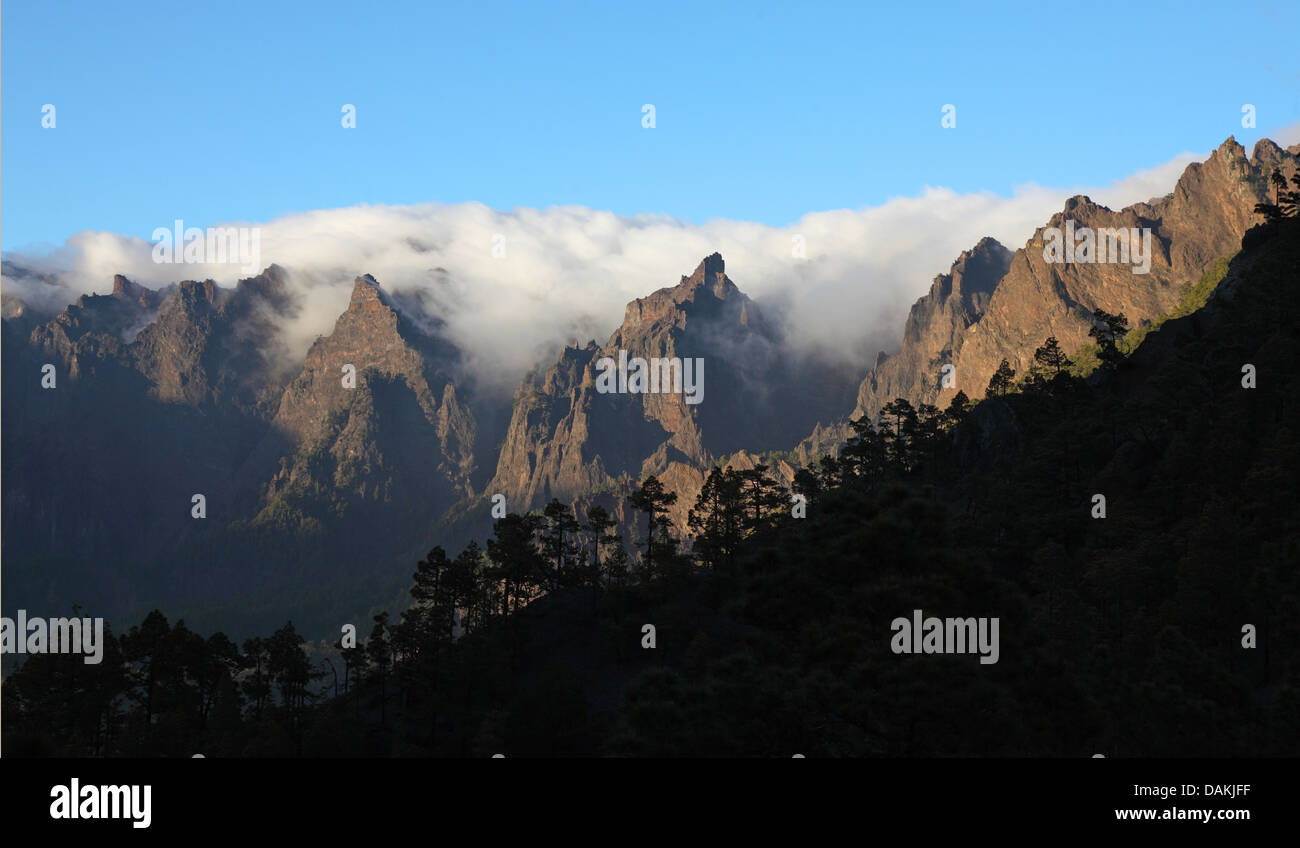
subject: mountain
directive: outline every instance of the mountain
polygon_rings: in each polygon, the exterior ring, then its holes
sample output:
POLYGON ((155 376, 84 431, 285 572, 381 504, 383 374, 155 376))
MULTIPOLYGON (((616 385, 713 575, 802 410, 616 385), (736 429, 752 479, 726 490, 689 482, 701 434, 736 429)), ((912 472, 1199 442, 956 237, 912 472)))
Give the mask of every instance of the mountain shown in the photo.
MULTIPOLYGON (((8 596, 55 604, 59 610, 76 601, 110 615, 166 600, 204 605, 255 591, 289 591, 351 573, 405 573, 407 553, 425 544, 420 533, 484 480, 476 414, 470 407, 472 381, 456 377, 460 352, 441 336, 439 320, 398 307, 371 276, 357 278, 350 301, 329 336, 320 337, 296 366, 281 345, 278 324, 297 310, 284 269, 275 266, 230 288, 189 280, 155 291, 118 276, 109 295, 86 295, 43 322, 15 298, 7 298, 4 328, 4 550, 8 596), (387 547, 350 532, 359 524, 392 530, 387 547), (44 365, 54 365, 55 388, 41 387, 44 365), (203 495, 206 515, 200 520, 192 514, 194 495, 203 495), (353 366, 355 379, 344 388, 343 365, 353 366)), ((485 402, 489 422, 505 418, 485 402)))
MULTIPOLYGON (((490 530, 492 496, 504 495, 509 512, 533 510, 556 498, 580 508, 597 502, 613 512, 629 542, 638 519, 623 499, 634 483, 653 473, 680 497, 669 513, 679 532, 711 465, 767 466, 788 486, 800 465, 844 443, 850 418, 875 415, 894 397, 945 407, 957 389, 978 400, 1002 357, 1022 374, 1048 335, 1070 353, 1087 344, 1093 309, 1124 313, 1133 327, 1160 320, 1181 304, 1189 286, 1238 249, 1274 167, 1294 174, 1300 150, 1260 141, 1250 157, 1230 138, 1205 161, 1188 167, 1169 196, 1114 211, 1076 196, 1015 252, 986 237, 961 255, 910 310, 897 353, 881 355, 855 372, 811 359, 784 326, 782 311, 753 301, 728 277, 722 256, 714 252, 679 281, 628 303, 621 323, 604 342, 568 347, 524 377, 510 401, 479 388, 439 317, 392 293, 371 275, 358 276, 333 328, 298 361, 284 348, 279 327, 300 309, 286 270, 275 266, 230 288, 188 279, 155 291, 118 275, 110 291, 51 310, 60 282, 5 263, 5 280, 22 279, 26 300, 5 292, 3 307, 3 539, 8 603, 49 604, 59 613, 76 601, 112 616, 164 602, 196 622, 201 614, 228 630, 253 629, 293 608, 302 626, 335 626, 342 615, 362 615, 386 597, 401 597, 411 564, 434 543, 452 549, 490 530), (1117 231, 1136 232, 1128 262, 1049 262, 1060 232, 1117 231), (53 366, 57 388, 41 388, 46 365, 53 366), (654 391, 636 390, 645 372, 654 372, 654 391), (205 498, 205 518, 193 518, 195 495, 205 498), (944 366, 952 366, 955 385, 943 386, 944 366)), ((979 410, 987 425, 967 453, 1014 445, 1019 426, 1007 407, 989 403, 979 410)))
POLYGON ((843 410, 851 376, 845 371, 805 358, 785 338, 780 327, 726 276, 724 259, 716 253, 706 257, 688 277, 627 305, 623 322, 602 345, 566 348, 552 366, 528 374, 515 394, 513 412, 489 492, 505 494, 511 511, 522 511, 556 498, 566 500, 655 474, 683 493, 672 515, 680 527, 710 464, 741 450, 758 452, 788 449, 819 418, 843 410), (627 360, 675 358, 702 366, 694 404, 685 381, 680 392, 621 393, 600 391, 601 360, 617 363, 622 352, 627 360))
MULTIPOLYGON (((1267 176, 1277 167, 1288 177, 1295 172, 1300 147, 1283 150, 1267 138, 1258 142, 1251 158, 1231 136, 1205 162, 1188 165, 1171 195, 1113 211, 1082 196, 1073 197, 1013 255, 990 237, 959 257, 948 274, 936 277, 929 292, 912 307, 898 354, 881 354, 860 385, 851 418, 877 415, 883 405, 898 397, 943 408, 960 389, 973 399, 983 398, 989 379, 1004 357, 1022 375, 1031 363, 1034 351, 1051 335, 1068 354, 1090 343, 1091 313, 1097 308, 1127 317, 1132 328, 1159 318, 1180 303, 1186 286, 1200 278, 1215 262, 1236 252, 1247 229, 1259 220, 1253 211, 1255 204, 1272 198, 1267 176), (1052 227, 1064 231, 1069 227, 1076 231, 1121 228, 1151 231, 1150 268, 1143 274, 1130 262, 1048 262, 1044 255, 1052 227), (953 365, 954 385, 943 387, 944 366, 953 365)), ((849 434, 844 422, 817 427, 798 452, 804 460, 833 448, 849 434)))
MULTIPOLYGON (((1300 382, 1293 364, 1300 349, 1300 219, 1255 226, 1194 309, 1151 328, 1134 350, 1082 378, 1067 372, 985 401, 933 427, 890 431, 885 452, 856 449, 812 472, 805 516, 774 508, 737 537, 727 557, 657 552, 656 568, 629 581, 616 560, 603 579, 577 568, 530 604, 510 604, 508 573, 537 582, 563 573, 564 541, 518 521, 499 522, 486 559, 477 545, 450 561, 432 551, 415 580, 422 603, 390 621, 391 651, 369 638, 346 661, 346 688, 301 697, 311 668, 325 668, 319 649, 304 650, 293 622, 242 648, 154 611, 142 625, 106 640, 104 663, 88 669, 75 654, 32 655, 3 685, 5 753, 21 756, 228 757, 344 756, 941 757, 1291 757, 1300 751, 1300 569, 1294 567, 1300 524, 1300 382), (1020 423, 1021 439, 969 466, 962 457, 980 438, 991 408, 1020 423), (447 624, 462 609, 460 634, 447 624)), ((715 489, 723 518, 750 512, 749 496, 715 489)), ((701 533, 722 542, 743 522, 720 521, 701 533)))
POLYGON ((251 464, 255 474, 263 457, 288 457, 269 482, 264 499, 268 505, 289 497, 302 503, 305 493, 316 490, 329 492, 328 503, 314 504, 317 509, 390 503, 399 509, 417 506, 427 521, 474 490, 476 417, 459 395, 452 374, 458 367, 459 351, 438 334, 442 324, 425 316, 423 324, 401 311, 370 274, 356 278, 350 301, 329 335, 317 339, 308 352, 300 374, 284 388, 267 434, 251 464))
MULTIPOLYGON (((204 493, 218 514, 224 514, 235 468, 265 428, 276 387, 275 353, 262 347, 272 341, 272 314, 286 308, 278 268, 229 290, 191 280, 154 292, 118 276, 109 295, 84 295, 53 318, 4 337, 4 538, 7 579, 19 576, 23 557, 76 562, 73 570, 121 601, 130 596, 130 582, 120 570, 173 548, 195 531, 188 519, 192 494, 204 493), (51 366, 52 388, 41 386, 46 366, 51 366)), ((70 576, 50 574, 59 583, 70 576)))

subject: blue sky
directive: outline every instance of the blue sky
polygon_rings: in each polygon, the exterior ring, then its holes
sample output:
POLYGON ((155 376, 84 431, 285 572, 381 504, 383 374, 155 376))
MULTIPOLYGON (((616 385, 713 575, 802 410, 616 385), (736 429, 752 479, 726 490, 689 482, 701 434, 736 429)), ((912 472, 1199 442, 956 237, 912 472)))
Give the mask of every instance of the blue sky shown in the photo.
POLYGON ((934 186, 1009 194, 1017 185, 1099 185, 1188 151, 1207 152, 1231 134, 1247 145, 1300 120, 1300 54, 1294 50, 1300 3, 1089 3, 1072 13, 1060 4, 891 3, 799 4, 725 3, 310 3, 137 4, 128 12, 104 3, 10 0, 2 6, 0 247, 9 252, 57 244, 84 229, 143 237, 181 217, 188 226, 270 220, 289 213, 367 203, 481 202, 497 209, 578 204, 621 214, 662 213, 697 224, 717 217, 784 225, 811 211, 872 206, 934 186), (957 106, 957 128, 940 128, 942 105, 957 106), (1257 107, 1257 129, 1241 128, 1243 103, 1257 107), (357 129, 342 129, 340 108, 356 105, 357 129), (56 106, 57 128, 41 128, 43 104, 56 106), (645 103, 656 105, 656 128, 641 127, 645 103))

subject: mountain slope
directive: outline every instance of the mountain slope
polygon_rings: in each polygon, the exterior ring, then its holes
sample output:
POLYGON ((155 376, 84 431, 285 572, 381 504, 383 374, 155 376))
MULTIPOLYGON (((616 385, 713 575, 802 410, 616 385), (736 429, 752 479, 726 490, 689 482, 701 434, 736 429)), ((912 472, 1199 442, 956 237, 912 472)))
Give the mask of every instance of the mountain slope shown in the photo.
MULTIPOLYGON (((960 258, 948 275, 937 277, 928 295, 913 305, 899 354, 880 357, 861 383, 852 417, 876 416, 882 406, 897 397, 944 408, 959 389, 975 400, 983 396, 989 380, 1003 357, 1022 375, 1031 363, 1034 350, 1053 335, 1068 354, 1088 343, 1093 309, 1126 315, 1133 328, 1167 313, 1181 300, 1183 286, 1198 279, 1215 261, 1236 251, 1246 230, 1258 220, 1253 205, 1272 197, 1267 178, 1276 166, 1288 176, 1295 171, 1300 147, 1285 151, 1267 139, 1259 141, 1250 159, 1231 137, 1202 162, 1189 165, 1170 196, 1113 211, 1082 196, 1074 197, 1007 260, 1004 273, 996 274, 1006 252, 988 238, 960 258), (1133 228, 1151 230, 1150 271, 1135 274, 1132 253, 1128 262, 1047 262, 1048 228, 1066 229, 1067 224, 1074 229, 1133 228), (955 279, 968 277, 973 259, 981 273, 974 286, 981 296, 973 303, 955 279), (956 383, 946 389, 942 384, 943 366, 952 364, 956 383)), ((844 422, 819 428, 799 449, 804 459, 834 447, 850 434, 844 422)))

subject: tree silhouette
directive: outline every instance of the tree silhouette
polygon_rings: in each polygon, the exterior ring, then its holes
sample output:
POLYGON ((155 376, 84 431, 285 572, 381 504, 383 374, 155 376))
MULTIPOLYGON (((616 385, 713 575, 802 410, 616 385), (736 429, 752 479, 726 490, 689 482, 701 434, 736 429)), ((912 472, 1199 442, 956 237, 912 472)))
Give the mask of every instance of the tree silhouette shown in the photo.
POLYGON ((467 633, 483 625, 491 614, 492 606, 483 573, 483 552, 476 541, 471 541, 450 565, 445 582, 450 604, 455 612, 460 614, 461 627, 467 633))
POLYGON ((711 568, 731 563, 735 549, 741 537, 744 507, 742 503, 742 477, 730 468, 724 470, 716 465, 711 470, 688 516, 688 524, 694 537, 693 547, 703 564, 711 568))
POLYGON ((1290 181, 1294 188, 1292 191, 1280 193, 1279 204, 1283 213, 1288 216, 1295 217, 1300 214, 1300 168, 1291 176, 1290 181))
POLYGON ((177 668, 169 655, 171 628, 166 618, 157 609, 148 614, 140 625, 132 627, 123 637, 123 656, 128 665, 128 677, 133 686, 133 699, 141 716, 144 734, 152 733, 155 713, 166 704, 167 692, 177 668))
POLYGON ((1014 384, 1016 372, 1010 365, 1007 359, 1003 358, 1000 364, 990 379, 986 392, 986 397, 993 398, 1005 394, 1014 384))
POLYGON ((656 476, 650 475, 627 498, 630 505, 637 510, 646 514, 648 521, 646 541, 645 564, 648 574, 654 575, 658 562, 666 560, 671 551, 672 544, 667 533, 671 523, 666 513, 669 507, 677 502, 677 493, 666 491, 656 476))
POLYGON ((1273 225, 1275 229, 1279 228, 1284 218, 1297 216, 1300 212, 1300 169, 1291 178, 1291 183, 1295 185, 1296 190, 1286 191, 1287 181, 1280 169, 1275 168, 1269 179, 1274 191, 1274 203, 1261 202, 1256 204, 1253 211, 1264 216, 1267 223, 1273 225))
POLYGON ((371 674, 379 689, 379 702, 381 714, 381 726, 387 727, 387 688, 393 657, 389 641, 388 612, 382 612, 374 616, 374 626, 364 645, 368 664, 372 670, 371 674))
POLYGON ((351 689, 353 697, 354 714, 360 715, 360 695, 359 686, 367 674, 368 666, 368 658, 365 648, 364 642, 348 647, 343 647, 341 641, 335 645, 339 648, 345 667, 344 685, 345 697, 351 689))
POLYGON ((1034 363, 1045 371, 1049 371, 1053 378, 1074 364, 1061 348, 1056 337, 1050 336, 1034 353, 1034 363))
POLYGON ((968 396, 963 391, 959 390, 951 400, 949 405, 943 414, 950 426, 954 426, 961 423, 966 419, 971 407, 971 402, 968 396))
POLYGON ((1070 368, 1074 363, 1064 352, 1055 336, 1046 339, 1043 345, 1036 349, 1026 382, 1028 388, 1054 396, 1058 396, 1064 393, 1070 379, 1066 369, 1070 368))
POLYGON ((772 526, 774 519, 783 515, 788 502, 787 492, 768 474, 769 466, 760 463, 753 468, 737 472, 745 511, 744 516, 743 527, 750 533, 772 526))
POLYGON ((1264 215, 1266 223, 1273 225, 1276 229, 1280 224, 1281 220, 1288 216, 1288 209, 1282 205, 1260 202, 1255 205, 1253 210, 1255 214, 1264 215))
POLYGON ((490 577, 501 584, 501 614, 508 617, 521 603, 530 600, 547 581, 549 576, 545 561, 538 551, 535 538, 541 523, 540 516, 510 513, 494 523, 494 537, 487 543, 487 555, 493 566, 490 570, 490 577))
POLYGON ((914 422, 916 415, 916 411, 908 400, 900 397, 884 405, 881 410, 881 421, 888 426, 892 418, 892 434, 896 440, 903 437, 905 428, 910 422, 914 422))
POLYGON ((308 702, 308 685, 312 678, 311 666, 302 646, 305 640, 296 631, 291 621, 274 633, 266 642, 267 650, 267 673, 279 688, 283 716, 287 721, 288 729, 298 755, 302 754, 302 734, 303 718, 308 702))
MULTIPOLYGON (((818 471, 824 487, 829 488, 847 483, 847 478, 852 472, 847 461, 828 454, 820 458, 817 463, 818 471)), ((864 416, 850 424, 855 427, 860 423, 864 423, 868 427, 872 426, 870 421, 864 416)), ((849 444, 853 443, 854 439, 850 437, 849 444)), ((847 446, 844 450, 848 450, 847 446)))
POLYGON ((1113 368, 1123 361, 1124 354, 1119 347, 1120 342, 1128 332, 1128 320, 1124 314, 1113 315, 1099 308, 1093 314, 1094 324, 1089 333, 1090 337, 1096 339, 1098 347, 1098 357, 1105 366, 1113 368))
POLYGON ((542 554, 549 560, 548 588, 552 590, 562 585, 571 586, 580 582, 582 569, 579 561, 578 534, 581 529, 571 507, 562 503, 557 499, 553 499, 543 510, 546 526, 541 537, 542 554))
POLYGON ((794 492, 803 496, 810 507, 815 506, 825 491, 825 485, 815 469, 811 467, 802 467, 797 470, 793 479, 792 488, 794 492))
POLYGON ((593 589, 599 589, 607 575, 608 555, 604 552, 616 545, 621 546, 621 536, 614 532, 617 527, 617 522, 602 505, 591 505, 587 512, 587 520, 583 529, 589 534, 591 541, 591 552, 590 571, 588 579, 593 589))
POLYGON ((823 481, 826 488, 832 488, 855 479, 868 488, 884 478, 889 469, 890 453, 886 434, 876 427, 869 417, 865 415, 849 422, 854 435, 847 440, 839 460, 825 456, 820 464, 823 474, 823 481))

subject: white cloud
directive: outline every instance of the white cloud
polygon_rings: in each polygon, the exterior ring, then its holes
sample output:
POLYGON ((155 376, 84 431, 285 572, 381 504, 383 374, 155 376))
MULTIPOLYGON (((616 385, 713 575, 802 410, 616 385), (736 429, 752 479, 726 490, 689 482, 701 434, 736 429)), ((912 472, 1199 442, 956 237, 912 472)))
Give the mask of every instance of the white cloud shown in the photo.
MULTIPOLYGON (((495 211, 480 204, 395 206, 367 205, 297 214, 261 224, 261 263, 285 266, 303 307, 285 329, 289 348, 300 357, 317 334, 327 334, 346 305, 354 276, 371 272, 388 291, 423 294, 430 311, 447 321, 449 336, 469 353, 474 370, 500 389, 510 391, 529 366, 554 359, 562 343, 603 342, 622 320, 624 305, 691 272, 706 254, 722 252, 730 278, 754 299, 788 302, 795 340, 863 365, 876 349, 896 347, 908 307, 960 253, 988 234, 1015 250, 1072 195, 1082 193, 1114 208, 1168 193, 1187 164, 1206 157, 1183 154, 1166 163, 1102 187, 1049 188, 1030 184, 1018 187, 1009 198, 991 193, 959 194, 943 187, 926 187, 918 196, 894 198, 877 207, 809 213, 787 228, 733 220, 712 220, 698 226, 655 215, 627 217, 581 207, 495 211), (792 237, 804 236, 806 260, 792 258, 792 237), (505 257, 492 255, 496 235, 504 236, 505 257)), ((151 287, 186 278, 211 278, 230 286, 240 274, 235 266, 184 266, 153 263, 150 241, 101 232, 81 232, 48 256, 6 256, 21 266, 56 275, 62 288, 45 294, 65 303, 86 292, 108 292, 116 272, 151 287)), ((40 297, 29 281, 5 279, 5 291, 40 297)))

